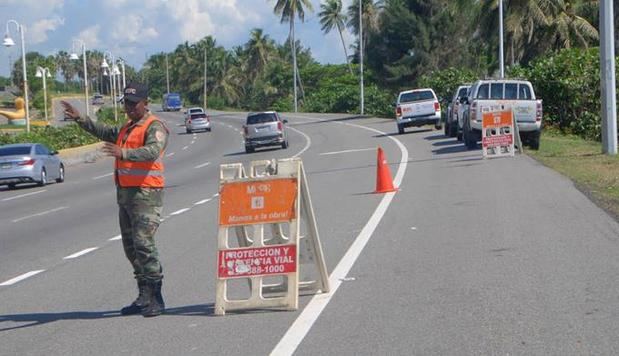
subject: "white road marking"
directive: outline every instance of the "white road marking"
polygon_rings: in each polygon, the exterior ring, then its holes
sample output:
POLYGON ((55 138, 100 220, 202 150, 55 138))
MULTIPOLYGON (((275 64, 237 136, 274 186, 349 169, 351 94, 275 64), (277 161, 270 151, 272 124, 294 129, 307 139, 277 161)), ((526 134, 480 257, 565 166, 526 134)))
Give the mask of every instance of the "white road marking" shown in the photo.
POLYGON ((96 180, 111 176, 113 175, 113 172, 105 174, 104 175, 98 176, 91 178, 94 180, 96 180))
POLYGON ((88 248, 75 253, 65 257, 62 259, 73 259, 81 256, 93 251, 97 250, 100 247, 91 247, 93 248, 88 248))
POLYGON ((4 201, 8 201, 16 199, 33 195, 37 194, 48 191, 44 189, 45 190, 41 190, 33 192, 23 194, 7 198, 1 200, 4 201))
POLYGON ((363 149, 354 149, 339 151, 337 151, 329 152, 318 154, 322 156, 325 155, 332 155, 344 153, 358 152, 365 151, 369 151, 376 150, 376 148, 365 148, 363 149))
POLYGON ((196 169, 204 167, 210 165, 210 162, 205 162, 205 163, 198 165, 194 167, 196 169))
POLYGON ((312 142, 311 139, 308 135, 301 131, 297 129, 291 127, 287 127, 290 129, 302 135, 306 140, 306 144, 304 148, 292 157, 293 158, 298 157, 306 151, 310 147, 312 142))
MULTIPOLYGON (((384 195, 376 209, 368 221, 329 277, 329 281, 331 286, 331 292, 328 294, 319 294, 314 296, 272 351, 270 355, 292 355, 309 331, 314 323, 335 294, 337 290, 350 271, 353 265, 370 239, 377 226, 386 212, 393 198, 397 192, 391 192, 384 195)), ((408 151, 404 145, 398 140, 391 136, 387 136, 397 144, 401 151, 401 158, 394 181, 396 187, 400 186, 404 176, 407 166, 408 158, 408 151)), ((349 123, 341 123, 343 124, 372 131, 386 135, 384 132, 371 128, 349 123)))
POLYGON ((38 213, 23 217, 13 220, 11 221, 14 223, 31 218, 48 214, 54 212, 58 211, 69 208, 67 207, 59 207, 54 209, 53 209, 39 213, 38 213))
POLYGON ((411 230, 417 230, 417 228, 415 227, 411 227, 411 230))
POLYGON ((189 143, 192 144, 196 143, 195 142, 195 140, 193 140, 189 143))
POLYGON ((188 149, 188 146, 185 146, 181 149, 184 150, 188 149))
POLYGON ((122 235, 118 235, 116 236, 111 238, 107 241, 115 241, 120 240, 122 239, 122 235))
POLYGON ((167 153, 166 157, 170 157, 176 154, 173 152, 168 154, 167 153))
POLYGON ((178 215, 190 210, 190 208, 184 208, 179 210, 178 210, 172 213, 170 213, 170 216, 173 216, 178 215))
POLYGON ((212 200, 212 198, 207 198, 209 199, 206 199, 199 201, 193 204, 196 205, 201 205, 206 203, 212 200))
POLYGON ((34 270, 36 271, 31 271, 1 283, 0 282, 0 286, 7 286, 12 285, 37 274, 44 272, 46 270, 34 270))
POLYGON ((212 196, 215 197, 219 196, 219 193, 216 193, 212 196))

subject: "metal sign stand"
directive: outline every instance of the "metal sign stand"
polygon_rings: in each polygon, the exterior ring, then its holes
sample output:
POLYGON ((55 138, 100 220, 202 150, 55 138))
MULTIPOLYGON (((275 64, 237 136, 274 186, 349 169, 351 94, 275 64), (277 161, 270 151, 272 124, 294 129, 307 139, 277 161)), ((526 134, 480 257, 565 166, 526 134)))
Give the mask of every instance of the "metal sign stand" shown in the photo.
POLYGON ((482 118, 482 148, 483 158, 503 157, 508 156, 514 156, 514 137, 518 135, 516 125, 514 123, 513 113, 511 109, 509 110, 500 110, 484 112, 482 118), (514 131, 515 126, 516 128, 516 134, 514 131))

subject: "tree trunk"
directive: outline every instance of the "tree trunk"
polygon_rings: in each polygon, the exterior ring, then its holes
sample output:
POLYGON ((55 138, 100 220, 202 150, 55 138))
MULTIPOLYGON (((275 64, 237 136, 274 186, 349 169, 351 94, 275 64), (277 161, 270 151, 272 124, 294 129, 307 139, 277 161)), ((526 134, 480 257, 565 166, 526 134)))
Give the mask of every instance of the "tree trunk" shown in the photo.
POLYGON ((345 54, 346 60, 349 70, 350 74, 353 75, 353 73, 349 58, 347 52, 346 46, 344 40, 342 30, 339 24, 337 25, 341 40, 345 54))

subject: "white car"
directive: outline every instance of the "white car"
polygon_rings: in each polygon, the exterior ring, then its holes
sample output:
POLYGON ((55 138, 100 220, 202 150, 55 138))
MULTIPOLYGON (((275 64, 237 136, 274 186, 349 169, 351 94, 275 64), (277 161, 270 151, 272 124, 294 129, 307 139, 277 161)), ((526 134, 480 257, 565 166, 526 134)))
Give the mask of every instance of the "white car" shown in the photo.
POLYGON ((196 114, 204 114, 205 112, 203 108, 199 107, 193 107, 188 109, 183 113, 185 113, 185 117, 186 119, 191 117, 191 115, 196 114))
POLYGON ((456 90, 448 107, 448 111, 447 116, 445 123, 444 132, 446 136, 452 137, 456 137, 459 131, 462 132, 458 128, 458 121, 459 117, 462 113, 462 106, 460 103, 460 99, 467 96, 467 93, 471 85, 460 85, 456 90))
POLYGON ((477 142, 481 140, 482 113, 498 109, 512 109, 515 121, 522 140, 528 142, 532 149, 538 149, 539 145, 543 112, 542 101, 536 98, 533 87, 529 81, 523 80, 495 79, 491 80, 480 80, 473 84, 467 97, 463 101, 466 107, 463 117, 463 142, 469 150, 477 147, 477 142))
POLYGON ((435 93, 432 89, 426 88, 424 89, 417 89, 400 92, 396 104, 396 117, 398 133, 403 134, 406 127, 412 126, 417 127, 429 124, 433 124, 436 129, 441 129, 441 106, 435 93))

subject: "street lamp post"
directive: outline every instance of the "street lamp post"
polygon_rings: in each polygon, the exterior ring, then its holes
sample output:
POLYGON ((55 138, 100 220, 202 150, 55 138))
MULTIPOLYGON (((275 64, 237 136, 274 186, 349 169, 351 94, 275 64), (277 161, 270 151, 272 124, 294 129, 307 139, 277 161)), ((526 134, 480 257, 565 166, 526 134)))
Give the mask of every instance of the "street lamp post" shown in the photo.
POLYGON ((617 155, 618 151, 616 89, 616 78, 614 38, 613 17, 613 0, 602 0, 600 3, 599 15, 600 19, 600 52, 601 79, 602 143, 602 153, 610 155, 617 155))
POLYGON ((110 59, 114 67, 115 59, 113 54, 109 51, 105 51, 103 56, 103 60, 101 66, 104 71, 104 75, 110 75, 110 82, 111 92, 110 92, 112 99, 114 111, 114 117, 116 122, 118 121, 117 112, 116 94, 115 93, 116 90, 115 85, 115 76, 114 72, 113 67, 111 68, 106 61, 106 57, 110 59))
POLYGON ((364 113, 364 77, 363 56, 363 31, 362 14, 363 16, 362 8, 362 4, 363 0, 359 0, 359 40, 360 62, 360 114, 363 115, 364 113))
POLYGON ((503 47, 504 42, 503 25, 503 0, 499 0, 499 52, 500 74, 500 78, 503 79, 504 77, 504 45, 503 47))
POLYGON ((70 60, 78 60, 79 58, 75 51, 75 43, 81 43, 82 48, 83 64, 84 79, 85 95, 85 101, 86 115, 89 116, 89 100, 88 85, 87 64, 86 51, 86 47, 84 42, 78 39, 73 39, 73 52, 70 56, 70 60))
POLYGON ((22 64, 23 76, 24 97, 25 103, 25 112, 26 128, 26 132, 30 132, 29 102, 28 93, 27 77, 26 64, 26 58, 24 35, 24 27, 14 20, 8 20, 6 27, 6 32, 3 43, 4 46, 9 47, 13 46, 15 44, 13 40, 9 34, 9 24, 12 23, 16 25, 21 37, 22 64))
POLYGON ((122 75, 122 90, 123 88, 123 91, 126 86, 125 68, 125 61, 123 58, 119 58, 119 62, 121 67, 122 75))
POLYGON ((169 75, 169 68, 168 59, 168 55, 167 53, 165 57, 166 67, 166 76, 167 94, 171 93, 170 92, 169 75))
POLYGON ((50 70, 46 67, 42 67, 38 66, 36 72, 35 77, 40 78, 42 78, 43 89, 44 95, 44 113, 45 121, 49 123, 48 116, 47 97, 46 78, 47 78, 51 77, 50 70))
POLYGON ((204 110, 206 110, 206 45, 204 45, 204 110))

